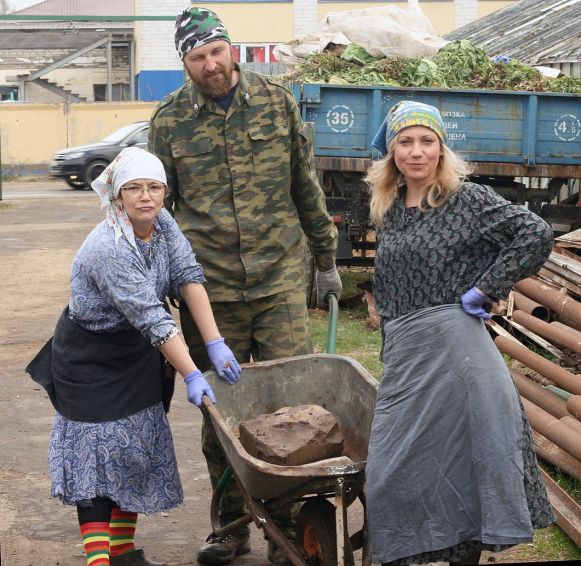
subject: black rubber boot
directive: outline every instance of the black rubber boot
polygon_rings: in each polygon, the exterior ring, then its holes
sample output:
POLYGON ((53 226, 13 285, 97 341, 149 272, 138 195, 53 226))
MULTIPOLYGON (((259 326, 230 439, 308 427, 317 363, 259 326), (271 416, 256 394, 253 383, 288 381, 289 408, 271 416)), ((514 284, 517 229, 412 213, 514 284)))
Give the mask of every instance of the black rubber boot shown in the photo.
POLYGON ((150 560, 145 555, 143 549, 139 549, 122 555, 110 557, 110 566, 127 566, 131 565, 136 566, 168 566, 168 563, 150 560))

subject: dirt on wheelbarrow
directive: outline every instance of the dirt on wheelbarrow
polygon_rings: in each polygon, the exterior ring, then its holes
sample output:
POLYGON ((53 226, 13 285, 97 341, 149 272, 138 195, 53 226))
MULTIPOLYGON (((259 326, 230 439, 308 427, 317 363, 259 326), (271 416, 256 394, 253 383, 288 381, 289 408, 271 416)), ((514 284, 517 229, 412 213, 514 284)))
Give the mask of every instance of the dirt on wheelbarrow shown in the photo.
MULTIPOLYGON (((85 562, 79 536, 75 509, 50 498, 50 481, 47 469, 47 454, 53 409, 47 396, 24 371, 25 366, 51 336, 56 322, 69 297, 69 271, 73 256, 86 235, 104 217, 93 191, 73 190, 60 181, 40 180, 33 182, 4 183, 0 203, 0 377, 2 385, 0 392, 0 553, 2 566, 83 566, 85 562)), ((184 388, 178 381, 169 419, 171 424, 185 497, 183 506, 168 513, 139 518, 135 542, 153 559, 166 561, 173 566, 197 564, 196 553, 210 532, 210 483, 200 444, 201 416, 200 411, 187 402, 184 388)), ((236 559, 232 566, 267 566, 266 547, 261 531, 251 525, 251 552, 236 559)), ((483 557, 482 562, 523 562, 527 557, 503 554, 483 557)), ((360 528, 362 512, 355 503, 350 510, 354 528, 360 528)), ((355 563, 361 563, 359 552, 355 563)))

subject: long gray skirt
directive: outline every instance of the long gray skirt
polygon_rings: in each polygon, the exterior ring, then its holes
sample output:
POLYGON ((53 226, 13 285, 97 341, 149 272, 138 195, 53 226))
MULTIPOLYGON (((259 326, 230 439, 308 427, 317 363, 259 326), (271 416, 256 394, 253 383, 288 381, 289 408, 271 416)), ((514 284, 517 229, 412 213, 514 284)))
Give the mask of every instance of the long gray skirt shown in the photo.
POLYGON ((459 305, 444 305, 420 310, 384 324, 384 371, 378 394, 370 440, 366 476, 367 507, 374 562, 407 564, 441 560, 460 560, 476 550, 488 549, 496 551, 532 540, 533 528, 547 527, 554 519, 533 449, 531 431, 506 365, 480 319, 466 314, 459 305))

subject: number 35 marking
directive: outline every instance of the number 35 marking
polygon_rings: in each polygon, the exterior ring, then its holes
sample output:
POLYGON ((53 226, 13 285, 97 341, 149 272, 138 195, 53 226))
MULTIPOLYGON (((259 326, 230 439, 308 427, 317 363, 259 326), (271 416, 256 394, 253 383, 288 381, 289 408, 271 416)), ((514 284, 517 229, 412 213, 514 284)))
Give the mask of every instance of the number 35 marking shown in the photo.
POLYGON ((344 105, 336 105, 329 110, 327 114, 327 123, 330 129, 335 132, 342 133, 347 131, 353 126, 354 116, 352 110, 348 107, 344 105))

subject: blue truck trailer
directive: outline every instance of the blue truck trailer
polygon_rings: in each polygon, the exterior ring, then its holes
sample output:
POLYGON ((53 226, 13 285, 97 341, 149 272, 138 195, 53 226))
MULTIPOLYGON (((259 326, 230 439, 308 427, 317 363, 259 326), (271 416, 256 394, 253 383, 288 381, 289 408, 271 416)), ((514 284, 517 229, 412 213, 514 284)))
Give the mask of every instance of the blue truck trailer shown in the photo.
POLYGON ((314 149, 319 177, 327 197, 327 205, 339 229, 340 237, 337 265, 372 265, 373 241, 367 241, 370 230, 367 188, 362 179, 373 157, 370 143, 390 108, 401 100, 412 99, 439 107, 447 128, 449 145, 472 163, 474 169, 473 180, 492 186, 507 199, 526 205, 546 219, 557 233, 581 228, 581 207, 577 206, 581 173, 581 95, 539 92, 413 88, 292 83, 290 87, 300 107, 303 120, 313 127, 314 149))

